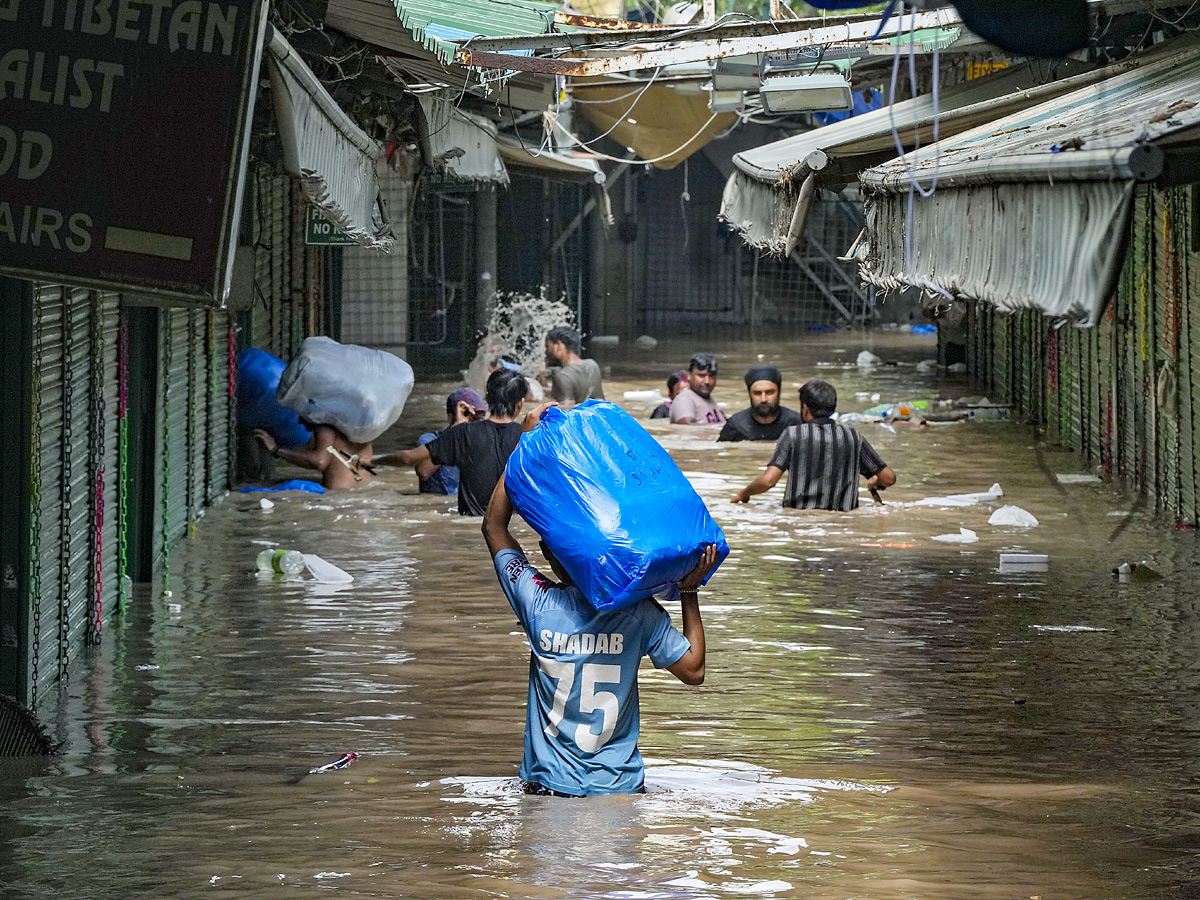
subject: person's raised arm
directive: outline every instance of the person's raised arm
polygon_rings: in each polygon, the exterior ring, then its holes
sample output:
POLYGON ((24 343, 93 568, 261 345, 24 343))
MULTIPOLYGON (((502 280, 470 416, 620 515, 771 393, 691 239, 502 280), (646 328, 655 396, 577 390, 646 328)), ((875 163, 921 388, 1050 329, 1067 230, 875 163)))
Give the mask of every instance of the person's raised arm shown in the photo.
POLYGON ((730 501, 734 503, 745 502, 752 496, 766 492, 775 486, 783 474, 783 470, 773 465, 768 465, 763 473, 758 476, 752 483, 741 490, 730 501))
POLYGON ((372 461, 373 466, 416 466, 423 462, 431 462, 430 453, 426 444, 409 450, 402 450, 374 457, 372 461))
POLYGON ((509 530, 513 508, 507 493, 503 474, 495 487, 483 519, 481 529, 491 555, 495 557, 501 550, 510 549, 519 552, 523 552, 519 543, 509 530))
POLYGON ((683 623, 683 635, 689 642, 690 648, 680 659, 666 669, 684 684, 697 686, 703 683, 705 675, 705 638, 703 624, 698 605, 698 586, 716 564, 718 555, 716 545, 708 545, 695 568, 677 584, 680 592, 683 623))
POLYGON ((293 449, 282 448, 271 434, 263 429, 255 429, 253 433, 255 437, 264 448, 273 456, 304 468, 323 472, 330 460, 329 454, 324 447, 320 447, 318 439, 315 433, 304 446, 293 449))

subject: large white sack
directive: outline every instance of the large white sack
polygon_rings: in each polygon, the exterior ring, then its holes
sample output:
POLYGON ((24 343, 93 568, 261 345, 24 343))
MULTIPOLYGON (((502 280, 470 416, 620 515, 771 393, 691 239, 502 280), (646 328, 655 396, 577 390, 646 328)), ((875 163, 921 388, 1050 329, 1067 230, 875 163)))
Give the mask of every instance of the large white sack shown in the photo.
POLYGON ((341 344, 328 337, 307 337, 301 351, 283 371, 276 394, 277 401, 309 422, 334 426, 354 443, 372 442, 398 419, 414 384, 413 370, 407 363, 391 353, 350 344, 341 344))
POLYGON ((994 511, 988 521, 988 525, 999 526, 1034 527, 1039 525, 1037 518, 1024 509, 1014 505, 1005 505, 994 511))

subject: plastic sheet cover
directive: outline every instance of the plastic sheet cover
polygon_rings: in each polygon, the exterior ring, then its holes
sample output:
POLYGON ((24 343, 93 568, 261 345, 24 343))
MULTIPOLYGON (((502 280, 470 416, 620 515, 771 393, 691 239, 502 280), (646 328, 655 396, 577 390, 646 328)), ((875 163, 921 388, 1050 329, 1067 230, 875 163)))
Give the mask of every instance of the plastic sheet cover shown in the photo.
POLYGON ((288 366, 281 377, 276 398, 281 405, 298 413, 302 420, 316 424, 327 424, 336 428, 354 443, 371 442, 399 419, 414 383, 414 374, 409 364, 388 352, 350 344, 341 344, 328 337, 307 337, 300 353, 288 366))
POLYGON ((622 608, 670 587, 694 568, 706 544, 719 546, 719 565, 729 553, 727 541, 693 487, 664 449, 635 419, 611 402, 591 400, 568 411, 550 408, 537 429, 524 435, 508 462, 504 479, 515 509, 549 546, 578 587, 598 610, 622 608))
POLYGON ((257 348, 247 348, 239 354, 237 365, 237 418, 240 428, 264 428, 274 437, 280 446, 290 449, 306 444, 312 434, 300 422, 297 413, 280 405, 276 400, 276 391, 286 366, 282 360, 267 351, 257 348))

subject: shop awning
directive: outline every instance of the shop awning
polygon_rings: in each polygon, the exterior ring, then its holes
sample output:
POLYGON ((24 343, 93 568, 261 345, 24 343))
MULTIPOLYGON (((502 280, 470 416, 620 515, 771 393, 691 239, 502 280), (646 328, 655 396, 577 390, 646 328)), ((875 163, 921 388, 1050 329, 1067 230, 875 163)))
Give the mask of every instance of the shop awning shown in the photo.
POLYGON ((307 199, 341 232, 361 246, 389 252, 395 242, 379 192, 376 164, 383 157, 383 151, 338 105, 278 31, 271 30, 266 58, 285 171, 299 181, 307 199))
MULTIPOLYGON (((934 107, 932 95, 928 94, 734 155, 735 172, 727 182, 720 217, 740 232, 747 243, 772 252, 784 254, 790 231, 793 238, 803 233, 804 221, 795 217, 800 188, 810 175, 815 177, 815 187, 837 190, 857 180, 858 171, 894 157, 896 137, 907 150, 933 138, 934 107)), ((939 96, 938 113, 939 134, 943 139, 1135 67, 1138 63, 1128 62, 1102 70, 1083 71, 1085 64, 1068 62, 1060 70, 1068 76, 1042 85, 1046 73, 1024 64, 948 89, 939 96)))
POLYGON ((518 138, 502 133, 497 142, 500 155, 510 170, 522 170, 532 174, 553 179, 580 183, 602 185, 606 177, 595 159, 585 155, 567 152, 539 151, 539 147, 523 145, 518 138))
MULTIPOLYGON (((478 73, 452 62, 450 35, 465 41, 477 35, 500 36, 530 29, 542 34, 548 27, 547 22, 555 22, 554 29, 568 31, 573 26, 556 22, 556 5, 536 0, 467 0, 463 3, 395 3, 391 0, 329 0, 324 6, 324 24, 348 35, 396 54, 385 58, 385 64, 410 87, 434 86, 480 93, 484 91, 478 73)), ((503 103, 520 109, 542 109, 553 100, 552 80, 545 76, 521 74, 505 79, 503 103)))
MULTIPOLYGON (((708 144, 719 134, 738 121, 735 113, 713 113, 709 108, 708 94, 699 91, 685 92, 666 85, 648 85, 645 89, 633 90, 625 83, 614 83, 602 78, 579 78, 571 83, 577 88, 587 85, 586 102, 579 107, 581 114, 601 133, 634 152, 643 160, 661 169, 671 169, 708 144)), ((558 137, 576 140, 575 134, 558 127, 558 137)))
POLYGON ((419 95, 419 100, 426 121, 421 136, 424 155, 431 166, 444 174, 461 180, 484 181, 507 185, 509 181, 508 173, 497 146, 497 132, 495 124, 480 116, 459 109, 454 101, 440 99, 430 95, 419 95))
POLYGON ((1123 262, 1133 186, 1138 182, 1171 183, 1194 180, 1200 158, 1200 44, 1189 36, 1150 54, 1138 68, 1001 119, 862 173, 859 180, 866 197, 867 226, 856 252, 865 280, 888 290, 912 285, 933 293, 986 301, 1005 311, 1034 307, 1051 316, 1095 325, 1108 300, 1123 262), (914 194, 908 217, 910 176, 927 190, 937 180, 931 197, 914 194))

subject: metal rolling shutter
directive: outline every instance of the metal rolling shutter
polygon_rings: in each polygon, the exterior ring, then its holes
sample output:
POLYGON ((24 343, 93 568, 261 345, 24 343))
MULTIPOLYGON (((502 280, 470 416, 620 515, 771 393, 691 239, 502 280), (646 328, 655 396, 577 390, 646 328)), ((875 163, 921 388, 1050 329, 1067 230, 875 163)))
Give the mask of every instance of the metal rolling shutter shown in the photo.
POLYGON ((59 598, 61 609, 59 628, 61 667, 65 668, 74 648, 81 645, 87 632, 90 613, 88 606, 89 588, 94 578, 88 529, 94 507, 94 475, 89 470, 88 438, 90 421, 89 403, 91 303, 92 293, 85 289, 71 288, 68 295, 63 329, 65 346, 63 378, 64 428, 61 450, 64 466, 60 487, 61 556, 59 598))
POLYGON ((184 310, 163 309, 160 321, 162 399, 159 410, 160 434, 160 467, 159 480, 163 494, 160 500, 160 549, 167 560, 170 547, 187 529, 189 508, 187 452, 188 436, 188 361, 187 344, 189 332, 188 312, 184 310))
POLYGON ((991 398, 994 402, 1003 403, 1008 402, 1011 397, 1010 383, 1011 365, 1011 345, 1010 328, 1012 316, 992 315, 993 326, 992 330, 994 350, 993 374, 991 392, 995 395, 991 398))
POLYGON ((204 391, 207 362, 206 331, 205 326, 206 310, 187 310, 184 314, 187 321, 186 353, 187 357, 186 384, 187 406, 186 482, 188 522, 193 522, 203 515, 207 500, 206 469, 207 405, 204 391))
MULTIPOLYGON (((93 546, 93 567, 97 549, 100 557, 100 600, 103 622, 107 625, 116 610, 118 597, 118 507, 120 496, 118 477, 119 428, 118 417, 119 390, 117 365, 120 296, 112 293, 95 294, 94 304, 98 319, 94 324, 100 326, 98 371, 103 402, 100 418, 102 433, 98 437, 103 478, 103 502, 100 509, 102 516, 99 548, 93 546)), ((93 532, 97 523, 93 518, 93 532)))
POLYGON ((1197 201, 1195 189, 1186 191, 1188 208, 1188 240, 1185 247, 1188 252, 1186 258, 1184 331, 1181 337, 1187 352, 1181 372, 1185 373, 1180 379, 1180 390, 1189 394, 1190 420, 1185 419, 1184 424, 1190 431, 1190 460, 1185 461, 1189 472, 1192 491, 1191 505, 1184 514, 1193 524, 1200 525, 1200 408, 1200 318, 1200 311, 1196 308, 1200 300, 1200 258, 1191 248, 1197 246, 1200 236, 1193 229, 1194 218, 1200 211, 1192 207, 1197 201))
POLYGON ((230 315, 209 310, 206 314, 206 368, 204 380, 205 404, 208 420, 205 435, 205 502, 211 504, 229 488, 230 454, 231 441, 235 438, 230 429, 229 366, 230 315))
POLYGON ((1135 331, 1133 321, 1136 310, 1134 267, 1131 252, 1127 257, 1116 295, 1113 302, 1117 362, 1120 373, 1116 406, 1116 419, 1119 428, 1118 459, 1118 474, 1124 478, 1132 478, 1136 472, 1138 386, 1134 373, 1137 365, 1135 331))
POLYGON ((1097 450, 1102 464, 1107 472, 1115 472, 1113 439, 1114 435, 1113 425, 1115 410, 1112 374, 1114 365, 1111 327, 1111 323, 1106 317, 1093 329, 1096 365, 1093 376, 1095 380, 1097 408, 1096 431, 1097 450))
POLYGON ((40 457, 40 475, 37 500, 33 509, 36 571, 32 580, 31 637, 31 695, 37 697, 56 681, 58 674, 58 639, 60 568, 59 535, 60 485, 63 467, 60 454, 63 418, 62 373, 63 349, 62 323, 67 289, 60 286, 38 284, 35 291, 34 335, 35 391, 41 391, 35 410, 37 444, 30 449, 40 457))

